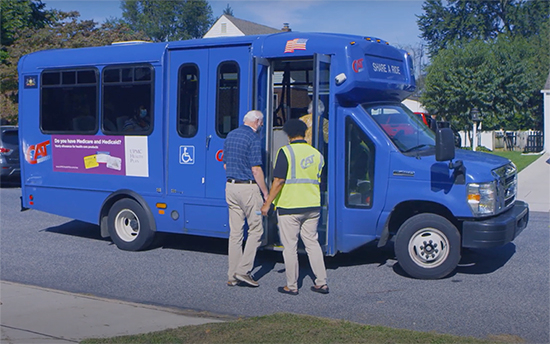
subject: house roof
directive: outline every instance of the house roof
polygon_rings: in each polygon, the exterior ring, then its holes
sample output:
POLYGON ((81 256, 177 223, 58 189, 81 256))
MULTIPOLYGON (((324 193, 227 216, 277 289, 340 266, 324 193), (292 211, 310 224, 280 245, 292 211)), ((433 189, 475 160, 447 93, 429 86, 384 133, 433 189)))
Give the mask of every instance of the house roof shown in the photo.
POLYGON ((241 19, 239 19, 229 15, 223 15, 231 22, 245 35, 269 34, 281 32, 281 30, 276 29, 266 26, 248 21, 241 19))
POLYGON ((544 90, 550 90, 550 71, 548 77, 544 86, 544 90))

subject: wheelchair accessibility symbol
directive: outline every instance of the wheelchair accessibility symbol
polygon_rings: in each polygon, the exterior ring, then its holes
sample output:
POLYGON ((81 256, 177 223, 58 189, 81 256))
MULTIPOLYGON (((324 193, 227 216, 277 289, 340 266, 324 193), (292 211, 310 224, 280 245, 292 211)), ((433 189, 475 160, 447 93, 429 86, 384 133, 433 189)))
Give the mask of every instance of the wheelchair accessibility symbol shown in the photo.
POLYGON ((179 163, 182 164, 194 164, 195 160, 195 147, 193 146, 180 146, 179 153, 179 163))

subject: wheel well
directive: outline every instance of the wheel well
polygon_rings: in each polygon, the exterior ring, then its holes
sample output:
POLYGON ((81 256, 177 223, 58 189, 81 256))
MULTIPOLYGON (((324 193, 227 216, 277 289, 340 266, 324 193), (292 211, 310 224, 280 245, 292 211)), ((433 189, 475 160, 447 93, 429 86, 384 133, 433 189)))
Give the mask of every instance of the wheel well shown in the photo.
POLYGON ((426 201, 409 201, 398 204, 392 211, 388 226, 391 235, 395 235, 403 223, 408 219, 418 214, 425 213, 437 214, 449 220, 459 231, 461 234, 462 229, 459 221, 455 218, 450 210, 444 206, 438 203, 426 201))
POLYGON ((151 211, 148 205, 145 201, 140 195, 133 191, 129 190, 118 190, 107 197, 103 203, 101 207, 99 218, 101 236, 105 238, 109 237, 108 228, 108 220, 107 222, 109 211, 115 202, 125 198, 131 199, 139 203, 148 214, 149 222, 151 226, 151 230, 156 231, 156 227, 154 219, 151 211))

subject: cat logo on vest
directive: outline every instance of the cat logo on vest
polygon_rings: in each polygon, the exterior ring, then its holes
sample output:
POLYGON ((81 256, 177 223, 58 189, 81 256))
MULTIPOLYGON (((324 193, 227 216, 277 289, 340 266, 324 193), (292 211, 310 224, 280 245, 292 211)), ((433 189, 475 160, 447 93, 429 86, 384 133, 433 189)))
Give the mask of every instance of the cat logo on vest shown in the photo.
POLYGON ((314 162, 314 155, 311 155, 301 160, 300 165, 302 169, 306 169, 311 166, 314 162))

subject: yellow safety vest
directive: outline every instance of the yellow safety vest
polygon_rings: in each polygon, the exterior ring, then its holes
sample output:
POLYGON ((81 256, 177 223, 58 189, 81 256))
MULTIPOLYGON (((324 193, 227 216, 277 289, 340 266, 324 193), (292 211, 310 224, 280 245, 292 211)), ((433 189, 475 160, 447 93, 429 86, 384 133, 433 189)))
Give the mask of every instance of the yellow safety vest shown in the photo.
POLYGON ((319 186, 320 182, 321 172, 324 165, 324 159, 321 153, 307 143, 294 143, 280 148, 279 152, 282 150, 286 157, 288 162, 288 168, 285 183, 281 191, 278 196, 274 201, 275 206, 286 209, 316 207, 320 207, 320 190, 319 186))

